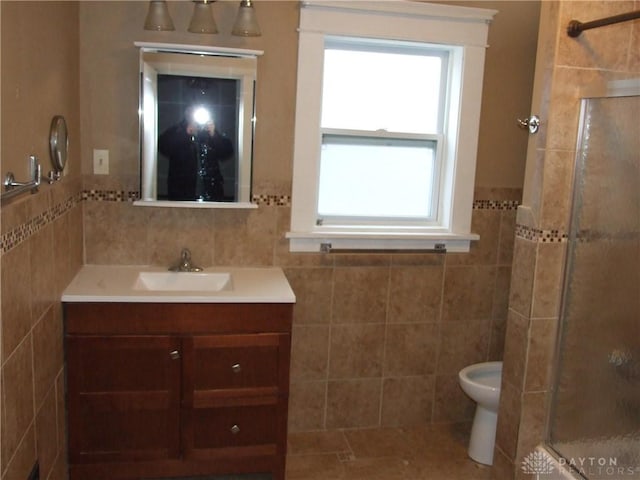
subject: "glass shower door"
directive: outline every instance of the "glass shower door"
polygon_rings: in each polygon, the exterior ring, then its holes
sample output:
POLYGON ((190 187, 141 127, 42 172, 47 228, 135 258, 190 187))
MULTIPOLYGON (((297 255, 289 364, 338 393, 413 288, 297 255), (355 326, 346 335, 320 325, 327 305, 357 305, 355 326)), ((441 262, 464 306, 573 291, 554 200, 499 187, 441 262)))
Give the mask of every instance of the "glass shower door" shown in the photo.
POLYGON ((574 180, 574 196, 566 266, 555 382, 548 425, 548 442, 553 449, 587 479, 611 479, 640 478, 640 127, 640 96, 584 99, 574 180))

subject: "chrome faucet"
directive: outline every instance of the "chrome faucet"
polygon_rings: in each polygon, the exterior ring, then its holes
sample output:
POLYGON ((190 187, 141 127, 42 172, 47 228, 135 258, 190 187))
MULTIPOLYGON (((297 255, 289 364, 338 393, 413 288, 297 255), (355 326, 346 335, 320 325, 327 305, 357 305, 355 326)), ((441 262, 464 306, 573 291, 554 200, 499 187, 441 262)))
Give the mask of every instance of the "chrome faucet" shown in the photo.
POLYGON ((202 271, 202 268, 194 265, 191 262, 191 253, 189 249, 183 248, 181 252, 181 257, 177 264, 169 267, 169 271, 176 272, 198 272, 202 271))

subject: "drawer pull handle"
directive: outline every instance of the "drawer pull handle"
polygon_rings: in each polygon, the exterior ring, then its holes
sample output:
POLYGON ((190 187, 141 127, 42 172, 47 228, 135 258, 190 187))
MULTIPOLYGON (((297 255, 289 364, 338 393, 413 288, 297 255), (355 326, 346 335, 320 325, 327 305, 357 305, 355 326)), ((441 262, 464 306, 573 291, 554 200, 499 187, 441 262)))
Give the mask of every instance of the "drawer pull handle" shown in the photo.
POLYGON ((178 350, 174 350, 169 353, 171 360, 176 360, 180 359, 180 352, 178 350))
POLYGON ((234 424, 231 428, 230 430, 232 434, 236 435, 237 434, 241 431, 240 430, 239 426, 234 424))
POLYGON ((234 373, 240 373, 242 369, 240 364, 238 363, 231 365, 231 368, 234 373))

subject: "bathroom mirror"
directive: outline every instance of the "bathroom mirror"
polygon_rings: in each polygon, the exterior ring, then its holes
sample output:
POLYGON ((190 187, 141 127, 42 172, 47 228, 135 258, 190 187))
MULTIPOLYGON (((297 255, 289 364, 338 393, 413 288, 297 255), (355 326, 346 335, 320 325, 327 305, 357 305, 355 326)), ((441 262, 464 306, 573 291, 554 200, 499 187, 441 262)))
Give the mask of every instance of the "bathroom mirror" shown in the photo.
POLYGON ((157 205, 168 202, 173 206, 227 207, 250 207, 255 94, 257 58, 261 51, 135 42, 140 49, 140 110, 141 200, 135 203, 157 205))

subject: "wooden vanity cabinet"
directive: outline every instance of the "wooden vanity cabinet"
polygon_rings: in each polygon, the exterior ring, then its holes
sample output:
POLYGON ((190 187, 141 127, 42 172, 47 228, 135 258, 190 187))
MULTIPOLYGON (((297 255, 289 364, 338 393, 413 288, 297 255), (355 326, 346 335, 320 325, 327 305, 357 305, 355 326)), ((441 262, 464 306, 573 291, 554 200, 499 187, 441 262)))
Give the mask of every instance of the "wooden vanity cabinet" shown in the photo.
POLYGON ((284 480, 292 304, 204 304, 64 303, 70 479, 135 479, 260 472, 271 472, 274 480, 284 480))

